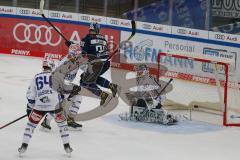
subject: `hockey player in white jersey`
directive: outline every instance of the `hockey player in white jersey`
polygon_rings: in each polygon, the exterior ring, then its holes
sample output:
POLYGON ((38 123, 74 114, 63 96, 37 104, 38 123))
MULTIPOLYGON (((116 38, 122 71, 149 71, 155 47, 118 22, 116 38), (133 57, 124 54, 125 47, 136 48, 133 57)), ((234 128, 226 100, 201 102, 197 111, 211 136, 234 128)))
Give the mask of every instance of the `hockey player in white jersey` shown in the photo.
MULTIPOLYGON (((68 112, 67 118, 67 122, 68 126, 71 130, 77 130, 81 129, 82 125, 75 122, 74 119, 75 115, 78 113, 82 99, 82 96, 77 93, 81 90, 81 87, 76 85, 72 83, 76 76, 79 69, 80 69, 80 72, 84 72, 87 66, 87 59, 81 56, 81 49, 80 45, 76 44, 72 44, 69 48, 68 54, 61 60, 59 64, 53 72, 53 79, 52 77, 53 88, 59 92, 62 96, 62 98, 66 100, 64 101, 70 100, 71 106, 70 106, 68 111, 64 110, 66 114, 68 112), (67 98, 71 95, 71 99, 67 98), (74 90, 74 93, 71 91, 74 90)), ((50 123, 53 118, 53 117, 50 113, 48 114, 47 114, 44 120, 41 124, 41 126, 49 130, 51 129, 50 123)), ((65 105, 70 103, 61 103, 65 105)), ((64 109, 69 107, 63 106, 63 107, 64 109)))
POLYGON ((70 147, 69 140, 69 136, 67 124, 67 121, 60 102, 61 102, 61 98, 60 94, 52 89, 51 76, 51 72, 54 63, 50 60, 48 59, 44 59, 43 64, 43 72, 40 73, 35 75, 28 90, 26 95, 28 100, 27 108, 28 120, 24 133, 23 137, 23 141, 21 146, 18 150, 20 155, 26 151, 31 138, 32 138, 34 131, 38 124, 44 116, 45 114, 50 113, 53 115, 56 122, 58 126, 65 151, 69 154, 72 152, 72 148, 70 147))

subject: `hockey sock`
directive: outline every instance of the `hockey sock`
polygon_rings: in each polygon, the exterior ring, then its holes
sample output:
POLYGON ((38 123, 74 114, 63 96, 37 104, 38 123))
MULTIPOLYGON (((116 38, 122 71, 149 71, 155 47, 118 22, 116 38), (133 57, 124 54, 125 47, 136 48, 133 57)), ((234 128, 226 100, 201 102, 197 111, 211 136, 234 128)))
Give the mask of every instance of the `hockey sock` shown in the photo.
POLYGON ((74 96, 72 100, 72 104, 69 109, 70 114, 74 116, 78 113, 82 99, 83 98, 79 95, 75 95, 77 96, 74 96))
POLYGON ((33 122, 28 121, 24 132, 23 139, 23 143, 24 143, 28 144, 30 140, 31 139, 35 129, 37 125, 38 124, 31 123, 33 122))
POLYGON ((67 121, 63 111, 61 111, 55 114, 55 120, 59 128, 60 135, 62 140, 63 144, 69 143, 69 133, 67 123, 67 121))

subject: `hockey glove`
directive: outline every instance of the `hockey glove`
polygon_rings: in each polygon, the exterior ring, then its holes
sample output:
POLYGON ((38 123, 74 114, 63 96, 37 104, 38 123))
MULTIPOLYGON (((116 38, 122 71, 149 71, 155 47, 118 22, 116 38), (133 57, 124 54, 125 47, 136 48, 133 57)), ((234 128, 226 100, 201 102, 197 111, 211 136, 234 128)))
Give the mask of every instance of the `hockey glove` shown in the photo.
POLYGON ((71 41, 65 41, 65 44, 68 48, 71 44, 75 44, 71 41))
POLYGON ((68 98, 67 98, 70 102, 71 100, 71 98, 76 95, 79 94, 77 93, 81 91, 81 87, 76 85, 74 85, 72 90, 68 98))

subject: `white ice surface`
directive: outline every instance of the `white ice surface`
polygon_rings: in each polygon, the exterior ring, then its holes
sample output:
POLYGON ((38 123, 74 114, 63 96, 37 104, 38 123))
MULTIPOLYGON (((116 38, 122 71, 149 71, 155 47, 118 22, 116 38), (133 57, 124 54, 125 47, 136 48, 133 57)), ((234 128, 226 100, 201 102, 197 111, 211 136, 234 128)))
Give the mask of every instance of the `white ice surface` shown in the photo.
MULTIPOLYGON (((184 121, 174 126, 165 126, 153 124, 135 123, 131 122, 119 121, 118 114, 129 110, 121 100, 118 107, 110 113, 100 118, 89 121, 83 123, 83 130, 79 132, 70 131, 71 144, 74 150, 70 159, 75 160, 148 160, 154 159, 161 160, 216 160, 239 159, 240 139, 240 128, 224 127, 205 123, 184 121)), ((41 71, 41 63, 40 59, 27 57, 0 55, 0 126, 25 114, 26 104, 25 93, 31 79, 37 72, 41 71)), ((41 160, 58 160, 69 159, 64 152, 61 140, 56 125, 52 122, 53 129, 50 133, 40 132, 38 126, 36 129, 26 154, 19 159, 17 149, 21 143, 23 134, 27 119, 26 118, 0 130, 0 160, 13 160, 18 159, 41 160)), ((99 102, 89 101, 85 98, 81 107, 81 113, 85 110, 89 110, 89 103, 96 105, 99 102)), ((107 74, 105 76, 110 77, 107 74)))

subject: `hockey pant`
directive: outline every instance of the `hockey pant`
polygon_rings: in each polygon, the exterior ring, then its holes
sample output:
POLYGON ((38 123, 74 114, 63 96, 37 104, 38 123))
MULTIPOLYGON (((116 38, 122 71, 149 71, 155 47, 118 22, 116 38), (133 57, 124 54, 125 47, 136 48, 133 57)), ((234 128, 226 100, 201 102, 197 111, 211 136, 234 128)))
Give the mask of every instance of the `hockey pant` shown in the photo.
MULTIPOLYGON (((64 113, 67 113, 70 117, 74 118, 77 115, 80 108, 80 107, 82 100, 82 96, 80 95, 76 95, 72 98, 71 102, 65 100, 64 102, 63 100, 62 107, 64 109, 64 113), (68 104, 69 106, 69 107, 67 106, 68 104)), ((52 113, 47 113, 46 118, 48 123, 50 124, 51 120, 54 118, 54 114, 52 113)), ((64 95, 67 97, 68 97, 68 95, 64 95)))
POLYGON ((110 68, 110 61, 104 62, 106 61, 101 61, 99 62, 93 62, 91 66, 90 64, 89 66, 86 72, 85 72, 81 75, 81 79, 80 83, 82 87, 84 87, 89 90, 94 94, 99 97, 102 92, 102 90, 96 85, 100 85, 100 86, 105 88, 109 88, 110 82, 106 79, 100 76, 103 74, 110 68))
POLYGON ((73 88, 74 84, 65 84, 65 75, 61 73, 57 72, 53 72, 52 77, 52 87, 53 89, 61 94, 67 94, 71 93, 73 88))
POLYGON ((67 121, 64 113, 62 109, 60 109, 53 111, 41 111, 33 109, 28 118, 28 121, 24 132, 23 139, 23 143, 29 144, 29 142, 33 135, 34 131, 38 124, 44 116, 45 114, 50 113, 54 115, 54 118, 59 128, 59 130, 63 144, 69 143, 69 134, 68 130, 67 121))

